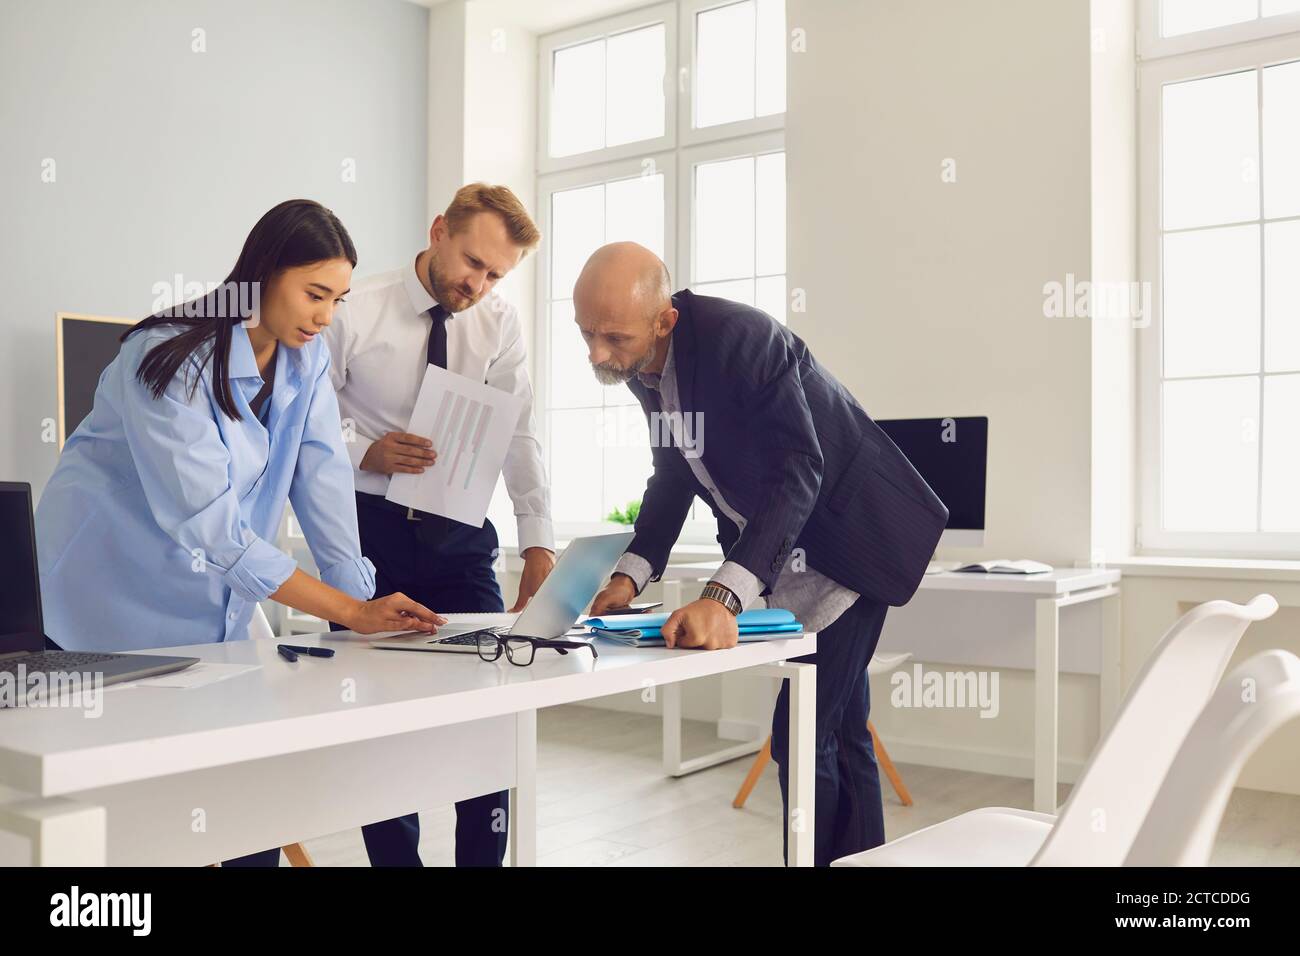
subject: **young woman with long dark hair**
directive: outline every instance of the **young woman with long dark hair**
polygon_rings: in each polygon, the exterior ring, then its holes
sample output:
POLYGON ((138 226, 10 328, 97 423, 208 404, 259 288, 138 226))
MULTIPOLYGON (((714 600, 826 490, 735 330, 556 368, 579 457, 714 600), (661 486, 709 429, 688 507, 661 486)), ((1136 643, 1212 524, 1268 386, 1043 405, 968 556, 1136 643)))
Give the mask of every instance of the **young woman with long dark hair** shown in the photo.
POLYGON ((364 633, 391 630, 434 630, 443 619, 401 593, 370 601, 375 587, 374 566, 360 551, 351 464, 344 446, 336 398, 328 373, 329 353, 319 335, 350 285, 357 254, 345 229, 333 213, 311 200, 290 200, 271 209, 255 225, 225 283, 207 295, 144 319, 126 333, 118 356, 101 375, 91 412, 70 437, 36 511, 45 630, 55 644, 69 650, 127 650, 245 639, 258 601, 269 599, 364 633), (290 500, 323 580, 301 571, 294 559, 272 543, 290 500))

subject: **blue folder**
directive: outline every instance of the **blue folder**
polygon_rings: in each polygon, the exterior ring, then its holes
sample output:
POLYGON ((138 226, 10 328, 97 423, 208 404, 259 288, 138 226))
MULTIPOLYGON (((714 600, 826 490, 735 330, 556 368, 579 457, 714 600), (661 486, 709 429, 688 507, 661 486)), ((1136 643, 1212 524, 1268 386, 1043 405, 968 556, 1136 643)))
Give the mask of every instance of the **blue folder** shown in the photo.
MULTIPOLYGON (((662 627, 671 615, 667 613, 637 614, 589 618, 584 623, 600 636, 633 646, 658 646, 663 644, 662 627)), ((745 610, 737 617, 738 631, 742 641, 758 640, 801 632, 802 626, 790 611, 783 609, 760 609, 745 610)))

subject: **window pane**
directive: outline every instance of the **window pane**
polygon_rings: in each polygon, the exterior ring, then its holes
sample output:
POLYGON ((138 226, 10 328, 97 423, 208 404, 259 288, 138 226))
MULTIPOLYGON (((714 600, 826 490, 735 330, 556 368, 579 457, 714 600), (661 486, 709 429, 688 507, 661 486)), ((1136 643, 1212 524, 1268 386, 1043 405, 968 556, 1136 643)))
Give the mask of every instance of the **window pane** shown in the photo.
POLYGON ((588 410, 554 411, 550 412, 550 475, 554 514, 562 521, 601 521, 606 513, 601 511, 602 499, 602 462, 598 444, 601 433, 601 409, 588 410))
POLYGON ((1276 15, 1293 12, 1300 12, 1300 0, 1263 0, 1262 5, 1262 15, 1266 17, 1276 15))
POLYGON ((695 220, 694 281, 720 280, 753 275, 755 246, 755 177, 753 156, 701 164, 695 169, 695 220))
POLYGON ((756 272, 759 276, 785 273, 786 241, 786 208, 785 153, 762 154, 755 159, 756 227, 756 272))
POLYGON ((662 258, 664 254, 664 175, 659 173, 610 182, 606 186, 605 215, 605 242, 634 241, 646 247, 662 258))
POLYGON ((1300 371, 1300 221, 1292 221, 1268 224, 1265 228, 1265 366, 1267 371, 1300 371))
POLYGON ((1263 112, 1265 215, 1270 218, 1300 215, 1300 61, 1268 68, 1263 71, 1263 112))
POLYGON ((1163 226, 1170 229, 1256 219, 1259 210, 1257 80, 1253 71, 1166 85, 1163 90, 1163 226))
POLYGON ((601 118, 605 115, 605 40, 601 39, 554 51, 549 151, 551 156, 563 157, 601 148, 606 137, 601 118))
POLYGON ((755 115, 755 82, 756 16, 754 0, 742 2, 701 12, 696 19, 695 110, 695 127, 704 127, 751 118, 755 115))
POLYGON ((1262 531, 1300 531, 1300 460, 1300 375, 1272 376, 1265 379, 1264 434, 1262 496, 1262 531))
POLYGON ((1164 374, 1169 377, 1259 371, 1260 289, 1259 226, 1251 225, 1165 235, 1164 240, 1164 374))
POLYGON ((571 299, 551 303, 550 376, 550 408, 597 407, 602 405, 602 387, 596 379, 589 364, 587 347, 574 321, 574 309, 571 299))
POLYGON ((1256 531, 1259 378, 1252 377, 1164 382, 1163 387, 1163 521, 1166 531, 1256 531))
POLYGON ((555 192, 552 196, 551 254, 552 262, 551 293, 552 298, 569 298, 572 294, 573 286, 586 260, 603 242, 605 222, 604 207, 604 185, 597 185, 555 192))
POLYGON ((752 306, 755 305, 754 279, 744 279, 722 282, 695 284, 691 288, 695 294, 719 297, 752 306))
POLYGON ((756 291, 755 306, 768 314, 783 324, 787 324, 786 303, 786 276, 767 276, 756 280, 756 291))
POLYGON ((640 405, 632 407, 610 408, 604 412, 604 496, 602 502, 602 518, 616 507, 625 509, 630 501, 639 500, 644 493, 646 482, 652 470, 648 426, 640 405))
POLYGON ((1257 0, 1161 0, 1161 36, 1169 37, 1256 19, 1257 9, 1257 0))
POLYGON ((664 136, 664 118, 665 26, 661 23, 609 37, 607 43, 608 68, 605 113, 605 146, 611 146, 664 136))
POLYGON ((785 0, 758 0, 756 30, 757 55, 756 98, 756 114, 762 116, 784 112, 786 107, 786 69, 787 39, 785 21, 785 0))

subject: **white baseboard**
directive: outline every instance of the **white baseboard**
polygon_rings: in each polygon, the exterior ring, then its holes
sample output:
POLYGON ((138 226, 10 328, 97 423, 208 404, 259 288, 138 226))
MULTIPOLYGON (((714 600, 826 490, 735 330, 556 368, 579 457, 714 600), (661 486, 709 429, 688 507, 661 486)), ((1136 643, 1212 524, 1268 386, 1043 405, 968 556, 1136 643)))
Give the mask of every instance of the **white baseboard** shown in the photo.
MULTIPOLYGON (((888 738, 885 742, 890 756, 896 762, 1029 779, 1033 777, 1033 755, 977 748, 956 747, 888 738)), ((1063 759, 1059 761, 1058 778, 1060 782, 1074 784, 1083 768, 1085 761, 1074 759, 1063 759)))
POLYGON ((718 719, 716 726, 716 732, 718 737, 725 740, 746 741, 766 738, 770 730, 769 725, 762 725, 747 721, 727 719, 718 719))

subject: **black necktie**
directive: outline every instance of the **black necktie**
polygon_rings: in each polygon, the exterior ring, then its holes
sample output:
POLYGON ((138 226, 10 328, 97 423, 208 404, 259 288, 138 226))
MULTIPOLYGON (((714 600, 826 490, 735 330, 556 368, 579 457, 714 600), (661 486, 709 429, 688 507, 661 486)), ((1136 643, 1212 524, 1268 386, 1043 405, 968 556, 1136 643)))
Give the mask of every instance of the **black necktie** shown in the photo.
MULTIPOLYGON (((432 323, 427 348, 427 363, 443 368, 447 368, 447 337, 446 322, 450 314, 443 306, 437 304, 427 311, 432 323)), ((439 515, 424 514, 416 530, 417 539, 427 548, 435 549, 440 546, 449 529, 448 518, 439 515)))
POLYGON ((447 337, 446 322, 449 317, 448 311, 442 305, 436 305, 428 311, 432 323, 427 348, 427 358, 428 363, 447 369, 447 337))

